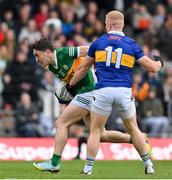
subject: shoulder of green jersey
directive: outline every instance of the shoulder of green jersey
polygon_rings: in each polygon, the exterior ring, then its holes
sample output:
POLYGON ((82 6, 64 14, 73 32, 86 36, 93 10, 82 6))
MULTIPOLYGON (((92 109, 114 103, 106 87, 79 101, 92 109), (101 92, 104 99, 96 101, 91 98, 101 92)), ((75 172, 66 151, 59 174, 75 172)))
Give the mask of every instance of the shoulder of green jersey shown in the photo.
POLYGON ((78 45, 77 50, 77 57, 80 57, 80 47, 78 45))
POLYGON ((56 69, 58 69, 58 62, 57 57, 56 50, 54 50, 55 63, 55 67, 54 65, 52 66, 56 69))
POLYGON ((75 54, 75 47, 69 47, 69 56, 74 56, 75 54))

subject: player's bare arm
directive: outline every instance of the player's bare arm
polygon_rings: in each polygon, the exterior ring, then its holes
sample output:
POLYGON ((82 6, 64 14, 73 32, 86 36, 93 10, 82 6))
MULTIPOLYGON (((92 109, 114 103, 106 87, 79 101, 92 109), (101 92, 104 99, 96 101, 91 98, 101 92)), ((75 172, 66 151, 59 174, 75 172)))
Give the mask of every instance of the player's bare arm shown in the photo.
POLYGON ((138 61, 140 65, 144 67, 147 71, 155 73, 159 71, 162 66, 162 63, 159 61, 155 61, 146 56, 143 56, 143 57, 138 60, 140 61, 138 61))
POLYGON ((94 58, 90 57, 91 56, 86 56, 84 60, 80 65, 76 71, 74 75, 69 84, 71 86, 73 86, 83 78, 84 78, 84 77, 86 74, 88 70, 92 65, 93 63, 94 65, 94 58))

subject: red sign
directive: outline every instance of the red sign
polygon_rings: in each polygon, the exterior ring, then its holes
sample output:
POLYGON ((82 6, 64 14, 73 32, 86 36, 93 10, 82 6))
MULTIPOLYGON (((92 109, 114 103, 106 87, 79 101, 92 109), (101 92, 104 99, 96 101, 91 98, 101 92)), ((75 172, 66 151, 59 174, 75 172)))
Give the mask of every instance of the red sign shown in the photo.
MULTIPOLYGON (((53 153, 54 138, 0 138, 0 160, 24 160, 28 161, 33 160, 45 160, 50 159, 53 153)), ((97 159, 104 160, 132 160, 141 159, 132 144, 118 144, 102 143, 99 149, 98 156, 97 154, 97 159)), ((163 138, 165 139, 150 139, 150 142, 152 146, 154 157, 154 159, 161 160, 172 160, 172 139, 168 138, 163 138)), ((77 155, 78 149, 77 144, 77 140, 75 139, 69 139, 62 155, 63 159, 68 160, 72 159, 77 155)), ((80 157, 85 160, 86 152, 86 144, 82 144, 81 152, 80 157)))

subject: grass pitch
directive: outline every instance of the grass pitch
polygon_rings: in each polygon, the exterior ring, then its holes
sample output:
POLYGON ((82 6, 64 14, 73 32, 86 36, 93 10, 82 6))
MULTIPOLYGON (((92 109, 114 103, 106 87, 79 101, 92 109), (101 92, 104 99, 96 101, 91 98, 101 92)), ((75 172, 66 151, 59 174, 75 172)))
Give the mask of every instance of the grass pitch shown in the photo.
POLYGON ((0 164, 0 179, 172 179, 172 161, 154 161, 154 163, 156 174, 149 176, 144 174, 144 167, 141 161, 96 161, 95 164, 94 170, 94 174, 89 176, 84 176, 79 174, 81 171, 84 165, 84 161, 76 160, 72 160, 74 161, 62 161, 61 165, 62 168, 60 172, 56 174, 48 172, 42 172, 36 169, 32 166, 32 162, 14 161, 1 161, 0 164))

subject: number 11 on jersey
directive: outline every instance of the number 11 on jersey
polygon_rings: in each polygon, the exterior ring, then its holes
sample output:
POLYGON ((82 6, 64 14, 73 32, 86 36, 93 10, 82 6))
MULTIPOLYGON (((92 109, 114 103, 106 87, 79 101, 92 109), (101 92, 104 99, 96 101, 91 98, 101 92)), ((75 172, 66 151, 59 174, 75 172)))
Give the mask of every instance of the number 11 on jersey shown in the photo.
MULTIPOLYGON (((116 50, 115 48, 116 55, 116 59, 115 68, 118 68, 119 70, 120 66, 122 57, 122 48, 117 48, 116 50)), ((112 54, 113 50, 112 52, 112 46, 109 46, 105 48, 106 52, 107 52, 106 61, 106 66, 110 66, 112 59, 112 54)))

